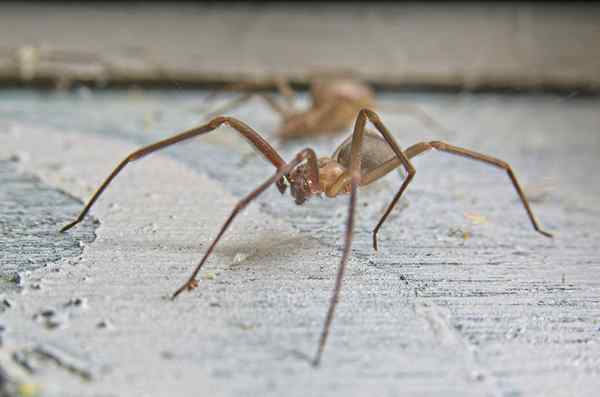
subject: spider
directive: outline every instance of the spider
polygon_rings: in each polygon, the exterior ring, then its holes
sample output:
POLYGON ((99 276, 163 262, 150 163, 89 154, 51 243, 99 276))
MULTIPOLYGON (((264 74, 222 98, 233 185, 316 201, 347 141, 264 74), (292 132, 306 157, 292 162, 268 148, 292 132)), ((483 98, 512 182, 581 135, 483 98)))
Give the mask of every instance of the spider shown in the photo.
MULTIPOLYGON (((287 80, 280 77, 274 78, 273 83, 277 90, 286 100, 285 106, 270 94, 253 92, 262 86, 257 83, 245 82, 233 84, 226 87, 225 91, 241 91, 244 93, 216 109, 205 113, 207 118, 215 117, 233 109, 256 96, 261 97, 281 118, 281 122, 277 132, 278 137, 284 140, 328 134, 334 134, 344 131, 352 125, 358 112, 363 108, 376 108, 375 94, 370 86, 358 79, 337 74, 332 76, 323 74, 318 77, 312 78, 310 84, 310 94, 311 104, 307 110, 298 110, 295 105, 295 98, 296 94, 287 80)), ((429 128, 441 131, 448 131, 425 112, 416 106, 395 104, 394 108, 389 110, 407 114, 417 119, 429 128)), ((205 97, 205 103, 213 99, 218 95, 216 91, 205 97)))
POLYGON ((479 161, 499 168, 506 171, 526 211, 533 228, 546 237, 553 236, 539 227, 523 191, 512 169, 506 162, 487 155, 439 141, 433 141, 416 143, 403 151, 375 112, 365 108, 358 112, 352 135, 341 144, 330 157, 318 157, 310 147, 302 150, 289 162, 284 161, 271 145, 254 130, 243 122, 232 117, 216 117, 206 124, 183 132, 137 150, 122 160, 96 191, 75 221, 61 228, 62 233, 80 222, 112 180, 127 164, 161 149, 212 131, 223 125, 228 125, 247 139, 277 169, 274 174, 238 202, 186 282, 172 294, 173 300, 184 291, 196 288, 198 284, 196 277, 219 241, 240 211, 274 183, 283 195, 288 185, 296 204, 301 205, 312 196, 323 193, 328 197, 335 197, 341 194, 350 194, 343 251, 332 294, 319 340, 316 354, 311 362, 315 367, 319 365, 326 343, 341 289, 344 274, 351 247, 358 188, 376 181, 395 169, 402 167, 406 173, 403 182, 372 232, 373 249, 378 250, 377 233, 417 172, 411 161, 413 157, 433 149, 479 161), (380 134, 365 129, 368 120, 380 134))

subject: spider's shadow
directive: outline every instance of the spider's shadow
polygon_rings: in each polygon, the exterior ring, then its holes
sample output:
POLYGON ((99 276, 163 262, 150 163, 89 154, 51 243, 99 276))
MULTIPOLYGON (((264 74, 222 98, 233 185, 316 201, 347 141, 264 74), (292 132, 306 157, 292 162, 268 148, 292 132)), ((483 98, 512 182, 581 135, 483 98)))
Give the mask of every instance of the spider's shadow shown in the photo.
MULTIPOLYGON (((295 255, 300 251, 314 252, 314 250, 322 246, 317 239, 310 235, 305 233, 295 233, 291 232, 290 235, 264 232, 256 235, 251 239, 223 241, 215 249, 215 254, 225 257, 229 257, 233 261, 237 255, 242 254, 244 265, 255 264, 262 258, 272 257, 276 258, 289 256, 291 253, 295 255)), ((235 267, 234 263, 231 267, 235 267)))

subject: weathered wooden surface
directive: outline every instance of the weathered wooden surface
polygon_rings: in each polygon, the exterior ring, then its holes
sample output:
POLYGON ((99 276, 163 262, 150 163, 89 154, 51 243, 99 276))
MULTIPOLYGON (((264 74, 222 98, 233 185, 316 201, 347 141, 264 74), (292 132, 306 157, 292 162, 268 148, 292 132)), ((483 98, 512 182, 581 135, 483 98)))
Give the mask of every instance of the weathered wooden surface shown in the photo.
MULTIPOLYGON (((63 235, 50 241, 49 235, 55 235, 58 222, 65 222, 81 206, 81 202, 58 190, 45 185, 36 178, 19 170, 18 163, 26 160, 21 153, 16 153, 8 159, 0 160, 0 203, 2 203, 2 216, 0 220, 0 264, 0 277, 15 282, 22 272, 33 270, 45 265, 49 262, 64 261, 66 256, 78 256, 84 247, 80 244, 88 243, 94 239, 92 219, 87 219, 83 227, 71 235, 63 235)), ((0 290, 10 284, 0 284, 0 290)))
POLYGON ((517 89, 540 88, 597 90, 600 84, 600 8, 596 5, 547 3, 543 4, 510 3, 419 4, 366 3, 309 5, 299 4, 163 4, 65 5, 15 4, 3 5, 0 14, 0 80, 6 82, 53 82, 61 86, 80 80, 100 83, 151 82, 169 86, 229 81, 270 79, 275 72, 298 83, 306 83, 316 70, 350 70, 374 83, 387 86, 421 86, 460 89, 499 87, 517 89))
MULTIPOLYGON (((186 278, 236 201, 273 171, 226 127, 207 137, 132 164, 101 199, 92 214, 102 223, 93 227, 98 238, 86 244, 79 260, 70 257, 33 272, 24 279, 22 292, 5 292, 12 305, 1 314, 4 348, 22 352, 39 370, 30 378, 43 386, 47 395, 73 396, 178 395, 409 395, 594 396, 600 386, 600 274, 598 196, 600 100, 568 99, 549 96, 385 95, 383 104, 410 103, 419 105, 455 132, 427 131, 416 122, 388 111, 380 115, 403 147, 424 139, 440 139, 500 157, 511 164, 533 199, 532 206, 543 227, 557 235, 553 241, 534 233, 506 176, 494 168, 435 152, 416 158, 417 176, 400 211, 396 211, 380 233, 380 253, 372 252, 370 231, 401 181, 395 174, 360 193, 357 232, 343 293, 322 368, 313 370, 304 358, 314 353, 339 258, 347 199, 329 200, 314 199, 301 208, 272 188, 238 219, 201 274, 200 287, 173 303, 165 298, 186 278), (39 347, 59 355, 63 366, 42 359, 39 347), (56 311, 48 317, 35 315, 48 308, 56 311)), ((84 201, 118 161, 134 148, 200 122, 195 110, 203 92, 80 92, 69 95, 5 91, 0 96, 0 160, 18 156, 16 175, 36 175, 47 185, 84 201)), ((258 101, 235 113, 270 138, 278 120, 258 101)), ((287 159, 307 144, 329 154, 344 135, 278 146, 287 159)), ((63 223, 64 209, 49 201, 45 213, 63 223)), ((40 240, 40 251, 64 238, 55 232, 40 240)))

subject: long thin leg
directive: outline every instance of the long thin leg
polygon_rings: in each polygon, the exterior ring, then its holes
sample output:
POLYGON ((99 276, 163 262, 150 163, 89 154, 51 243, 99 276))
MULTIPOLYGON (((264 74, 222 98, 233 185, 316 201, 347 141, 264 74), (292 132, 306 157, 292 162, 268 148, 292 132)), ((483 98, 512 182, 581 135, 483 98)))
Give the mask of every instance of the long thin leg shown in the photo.
MULTIPOLYGON (((442 151, 480 161, 500 168, 506 171, 521 200, 527 212, 529 218, 535 230, 547 237, 553 237, 550 233, 543 231, 539 226, 534 216, 527 199, 511 167, 504 161, 466 149, 450 145, 446 143, 437 141, 423 142, 413 145, 405 150, 404 153, 409 159, 421 154, 432 149, 436 149, 442 151)), ((393 158, 368 173, 362 177, 361 184, 369 184, 382 177, 391 171, 402 165, 401 161, 397 158, 393 158)), ((388 209, 379 222, 373 236, 375 250, 376 248, 376 234, 389 213, 389 206, 388 209)), ((398 200, 395 196, 393 203, 398 200)))
POLYGON ((203 115, 206 118, 210 118, 214 117, 219 116, 236 108, 248 101, 253 97, 257 96, 261 98, 277 113, 283 117, 287 117, 290 111, 281 106, 281 104, 272 96, 268 94, 260 93, 245 93, 233 99, 219 107, 203 115))
POLYGON ((532 225, 535 230, 546 237, 553 237, 551 234, 541 229, 531 209, 528 201, 517 179, 515 174, 509 164, 503 161, 490 156, 467 149, 455 146, 439 141, 432 141, 419 143, 409 147, 406 152, 410 158, 429 150, 434 149, 456 155, 483 162, 497 167, 506 171, 526 211, 532 225))
POLYGON ((373 246, 374 250, 378 251, 377 234, 385 220, 388 216, 401 197, 403 193, 414 176, 414 172, 413 175, 409 174, 402 184, 399 190, 394 197, 388 206, 384 214, 374 229, 372 234, 373 238, 373 246))
POLYGON ((275 174, 253 191, 241 200, 237 204, 213 241, 189 278, 183 285, 174 292, 171 299, 175 299, 179 294, 185 290, 191 290, 197 286, 196 276, 212 252, 214 248, 239 212, 243 209, 270 186, 277 181, 286 176, 299 164, 306 159, 309 158, 316 162, 316 157, 312 149, 305 149, 296 155, 296 157, 288 164, 279 169, 275 174))
MULTIPOLYGON (((226 112, 230 111, 240 106, 255 96, 259 96, 277 113, 283 117, 286 117, 294 112, 295 105, 294 101, 296 94, 286 79, 282 77, 276 77, 272 80, 275 87, 286 100, 286 106, 284 107, 271 95, 263 93, 249 92, 248 91, 259 89, 260 85, 249 83, 239 83, 230 85, 225 88, 225 91, 246 91, 241 95, 231 100, 220 107, 204 114, 205 118, 210 118, 221 115, 226 112)), ((214 99, 220 92, 214 91, 207 95, 203 101, 203 104, 206 104, 214 99)))
POLYGON ((335 114, 337 107, 337 103, 334 101, 324 103, 320 106, 292 114, 287 116, 277 132, 278 137, 282 139, 283 141, 300 137, 304 137, 317 134, 324 130, 323 123, 324 120, 329 120, 333 117, 336 117, 335 114))
POLYGON ((202 100, 200 104, 199 108, 204 108, 207 104, 212 102, 213 100, 224 92, 246 92, 255 91, 264 85, 254 82, 248 81, 241 81, 239 82, 225 84, 222 88, 213 90, 208 93, 202 100))
POLYGON ((277 88, 281 95, 286 99, 288 111, 292 112, 295 107, 295 103, 296 93, 292 87, 287 79, 283 77, 276 77, 274 80, 277 88))
MULTIPOLYGON (((365 131, 365 127, 367 119, 374 125, 388 143, 396 155, 400 164, 407 170, 407 176, 404 180, 399 190, 392 200, 383 216, 373 231, 373 247, 377 251, 377 232, 417 172, 409 159, 401 150, 391 134, 379 118, 373 111, 366 109, 362 109, 358 115, 353 135, 351 150, 351 171, 359 171, 361 167, 362 144, 365 131)), ((348 184, 348 172, 339 178, 327 194, 335 196, 348 184)))
POLYGON ((250 89, 256 89, 256 84, 245 82, 239 82, 235 83, 227 84, 220 89, 215 89, 209 92, 203 99, 200 107, 203 108, 207 104, 211 102, 218 96, 223 92, 227 92, 234 91, 238 92, 241 91, 246 91, 250 89))
MULTIPOLYGON (((62 228, 61 232, 68 230, 83 220, 84 217, 98 198, 110 183, 123 168, 129 163, 139 159, 151 153, 175 144, 206 133, 211 132, 223 124, 227 124, 236 130, 241 134, 264 155, 264 157, 274 165, 277 169, 281 169, 286 163, 270 144, 248 125, 236 119, 227 117, 219 117, 212 120, 208 123, 199 127, 191 129, 166 139, 144 147, 132 153, 123 160, 118 165, 104 181, 81 212, 77 219, 62 228)), ((285 187, 282 179, 278 183, 278 187, 282 192, 285 187)))
POLYGON ((351 248, 354 224, 354 216, 356 204, 357 188, 360 181, 360 172, 353 172, 351 179, 351 184, 350 201, 349 205, 344 247, 342 257, 338 269, 335 285, 320 338, 317 352, 313 362, 313 366, 318 366, 320 362, 325 346, 333 319, 336 306, 339 300, 339 296, 342 285, 343 277, 351 248))

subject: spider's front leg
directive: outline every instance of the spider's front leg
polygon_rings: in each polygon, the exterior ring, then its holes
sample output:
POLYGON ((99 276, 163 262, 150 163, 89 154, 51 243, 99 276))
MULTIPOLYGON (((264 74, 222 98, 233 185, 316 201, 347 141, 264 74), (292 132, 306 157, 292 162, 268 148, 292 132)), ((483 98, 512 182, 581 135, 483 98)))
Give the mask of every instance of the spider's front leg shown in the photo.
MULTIPOLYGON (((359 112, 356 121, 352 139, 349 170, 340 176, 336 182, 326 192, 329 197, 334 197, 342 191, 346 191, 348 184, 350 184, 350 201, 343 255, 339 267, 333 292, 320 339, 316 356, 313 362, 313 366, 319 365, 327 339, 342 285, 343 276, 350 251, 353 231, 357 191, 358 186, 370 183, 366 178, 370 175, 361 175, 362 148, 365 132, 366 120, 370 120, 388 143, 406 170, 408 175, 389 207, 384 218, 390 212, 414 176, 416 172, 410 161, 399 148, 392 136, 375 113, 368 109, 364 109, 359 112)), ((376 235, 377 227, 374 232, 374 240, 376 235)), ((376 240, 374 242, 376 248, 376 240)))
MULTIPOLYGON (((273 83, 278 92, 284 97, 286 102, 284 107, 272 94, 255 92, 262 85, 249 83, 239 83, 233 84, 225 88, 225 91, 239 91, 243 93, 213 110, 202 112, 206 118, 210 118, 221 115, 234 109, 242 105, 254 97, 257 96, 264 100, 269 107, 284 119, 295 112, 295 98, 296 94, 286 79, 279 77, 274 77, 273 83)), ((218 91, 214 91, 205 97, 204 104, 212 101, 218 95, 218 91)))
MULTIPOLYGON (((227 124, 238 132, 243 136, 277 169, 281 169, 287 164, 275 150, 266 140, 250 127, 239 120, 229 117, 218 117, 199 127, 193 128, 171 137, 144 147, 132 153, 119 163, 96 191, 93 195, 80 214, 75 220, 62 228, 60 232, 64 232, 81 222, 85 216, 102 193, 126 165, 147 155, 178 143, 212 131, 224 124, 227 124)), ((277 182, 277 186, 281 191, 285 189, 285 183, 281 177, 277 182)))
POLYGON ((341 290, 343 278, 351 248, 354 225, 354 218, 357 196, 357 190, 360 183, 360 173, 354 170, 350 175, 350 182, 351 186, 346 229, 345 234, 344 245, 342 257, 338 269, 334 289, 330 301, 326 317, 320 337, 317 352, 312 363, 314 367, 319 366, 321 359, 327 340, 337 304, 339 300, 339 295, 341 290))
MULTIPOLYGON (((386 162, 377 168, 369 170, 361 178, 360 185, 366 185, 371 183, 393 170, 401 166, 406 170, 407 175, 401 186, 373 231, 373 247, 377 251, 377 234, 383 223, 399 200, 406 189, 416 174, 416 170, 410 160, 400 148, 391 134, 382 122, 377 114, 371 110, 367 109, 362 109, 358 114, 352 138, 350 158, 351 168, 353 163, 357 170, 361 170, 362 152, 362 148, 365 132, 365 128, 367 120, 371 122, 389 145, 396 157, 386 162)), ((344 189, 348 184, 350 179, 350 174, 346 173, 333 185, 328 193, 334 196, 344 189)))

